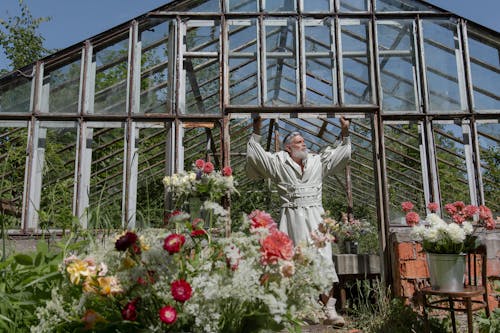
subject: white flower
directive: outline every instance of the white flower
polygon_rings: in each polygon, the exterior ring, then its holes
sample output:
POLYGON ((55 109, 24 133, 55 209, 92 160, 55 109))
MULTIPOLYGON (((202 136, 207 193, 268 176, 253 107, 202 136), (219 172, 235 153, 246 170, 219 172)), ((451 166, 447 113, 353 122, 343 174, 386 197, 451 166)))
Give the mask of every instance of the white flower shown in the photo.
POLYGON ((466 235, 471 235, 473 233, 474 229, 472 223, 468 222, 470 221, 466 221, 462 223, 463 232, 464 231, 466 235))
POLYGON ((454 223, 450 223, 447 229, 447 233, 449 237, 453 243, 462 243, 465 239, 465 234, 463 230, 458 224, 454 223))

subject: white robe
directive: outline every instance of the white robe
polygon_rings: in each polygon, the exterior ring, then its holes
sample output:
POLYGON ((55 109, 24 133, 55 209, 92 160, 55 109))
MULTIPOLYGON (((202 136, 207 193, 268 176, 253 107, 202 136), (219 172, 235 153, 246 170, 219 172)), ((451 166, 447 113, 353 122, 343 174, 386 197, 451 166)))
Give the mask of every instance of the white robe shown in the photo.
MULTIPOLYGON (((253 133, 247 145, 246 170, 248 177, 254 179, 264 179, 269 178, 277 184, 278 191, 282 205, 279 229, 288 234, 296 246, 303 241, 311 243, 310 232, 318 229, 318 225, 322 220, 322 215, 324 211, 322 204, 322 181, 324 176, 330 175, 343 169, 350 158, 351 152, 351 143, 349 137, 345 138, 339 146, 334 149, 327 147, 320 155, 309 153, 304 163, 304 170, 293 160, 287 152, 283 151, 275 153, 266 152, 259 143, 261 137, 253 133)), ((331 243, 319 250, 321 254, 329 265, 328 270, 333 269, 333 282, 338 282, 338 278, 333 264, 331 243)))

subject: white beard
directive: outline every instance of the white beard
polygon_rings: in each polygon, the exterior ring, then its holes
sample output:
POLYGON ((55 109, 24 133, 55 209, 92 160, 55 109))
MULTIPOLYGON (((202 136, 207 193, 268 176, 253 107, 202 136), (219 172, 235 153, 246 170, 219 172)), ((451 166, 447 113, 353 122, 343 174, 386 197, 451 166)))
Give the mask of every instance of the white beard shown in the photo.
POLYGON ((291 152, 291 157, 294 159, 299 159, 303 161, 307 158, 308 154, 308 150, 296 150, 292 149, 291 152))

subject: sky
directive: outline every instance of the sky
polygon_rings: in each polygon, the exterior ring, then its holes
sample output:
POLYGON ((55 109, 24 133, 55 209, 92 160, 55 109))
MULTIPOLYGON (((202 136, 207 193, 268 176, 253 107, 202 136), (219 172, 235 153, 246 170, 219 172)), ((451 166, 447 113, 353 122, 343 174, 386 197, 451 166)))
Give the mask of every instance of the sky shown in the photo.
MULTIPOLYGON (((51 17, 51 21, 42 23, 39 28, 39 32, 45 39, 44 46, 49 49, 62 49, 83 41, 88 38, 98 34, 169 2, 169 0, 24 0, 30 10, 33 17, 51 17)), ((500 33, 500 21, 497 16, 500 11, 500 0, 428 0, 428 2, 494 30, 500 33)), ((0 19, 19 14, 18 0, 0 0, 0 19)), ((0 69, 8 68, 8 62, 0 48, 0 69)))

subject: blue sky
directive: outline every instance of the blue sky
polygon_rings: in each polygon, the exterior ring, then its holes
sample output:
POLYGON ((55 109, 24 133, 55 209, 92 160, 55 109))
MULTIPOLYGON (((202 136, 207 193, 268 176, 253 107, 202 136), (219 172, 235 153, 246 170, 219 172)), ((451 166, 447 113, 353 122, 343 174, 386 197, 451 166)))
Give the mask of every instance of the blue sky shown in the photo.
MULTIPOLYGON (((45 39, 45 47, 51 49, 62 49, 77 43, 155 8, 169 2, 168 0, 24 0, 34 17, 52 17, 51 21, 41 24, 39 31, 45 39)), ((500 21, 497 16, 500 11, 500 0, 429 0, 428 2, 449 11, 481 24, 493 30, 500 31, 500 21)), ((9 16, 19 14, 18 7, 18 0, 0 0, 0 19, 4 19, 9 16)), ((0 56, 0 69, 8 67, 8 63, 2 52, 0 56)))

